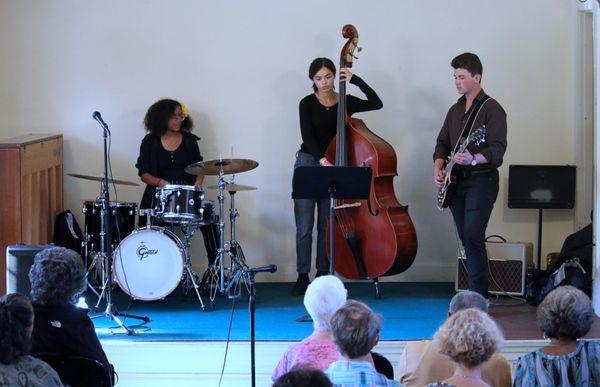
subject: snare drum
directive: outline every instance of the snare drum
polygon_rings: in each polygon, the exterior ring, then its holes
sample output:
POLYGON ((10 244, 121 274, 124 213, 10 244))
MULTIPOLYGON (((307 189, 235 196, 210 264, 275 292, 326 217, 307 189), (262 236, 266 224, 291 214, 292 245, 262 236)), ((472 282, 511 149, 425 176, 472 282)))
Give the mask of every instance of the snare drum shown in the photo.
POLYGON ((156 216, 163 222, 172 223, 183 223, 198 222, 202 221, 203 213, 203 208, 202 201, 204 194, 203 190, 194 186, 169 184, 158 188, 156 195, 158 200, 158 204, 156 212, 156 216))
MULTIPOLYGON (((116 246, 135 229, 135 220, 137 204, 128 202, 117 202, 111 201, 109 204, 109 212, 111 227, 111 237, 113 249, 116 246)), ((85 214, 85 236, 88 251, 101 251, 100 241, 101 215, 101 207, 100 203, 93 201, 84 201, 82 212, 85 214)))
POLYGON ((166 229, 158 227, 152 227, 136 230, 121 242, 113 254, 113 273, 115 281, 124 292, 133 298, 145 301, 150 301, 163 299, 175 289, 183 277, 185 255, 182 242, 175 234, 166 229))

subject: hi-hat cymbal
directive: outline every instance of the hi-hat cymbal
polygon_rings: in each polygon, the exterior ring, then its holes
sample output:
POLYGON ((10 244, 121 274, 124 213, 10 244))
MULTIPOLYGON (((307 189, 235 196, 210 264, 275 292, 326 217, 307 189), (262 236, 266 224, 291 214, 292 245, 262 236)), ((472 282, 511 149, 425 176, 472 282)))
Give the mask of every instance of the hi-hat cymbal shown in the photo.
MULTIPOLYGON (((225 187, 225 191, 235 192, 240 191, 246 191, 257 190, 257 187, 253 186, 236 184, 234 183, 227 183, 225 187)), ((219 189, 218 185, 212 185, 207 187, 207 188, 212 189, 219 189)))
POLYGON ((214 160, 204 161, 188 165, 185 170, 188 174, 197 175, 219 175, 221 169, 225 175, 245 172, 254 169, 260 164, 254 160, 246 159, 216 159, 214 160))
MULTIPOLYGON (((77 178, 94 181, 102 181, 103 177, 79 174, 71 173, 66 174, 68 175, 77 178)), ((134 182, 123 180, 112 179, 108 179, 108 183, 115 184, 133 186, 139 186, 139 184, 134 182)))

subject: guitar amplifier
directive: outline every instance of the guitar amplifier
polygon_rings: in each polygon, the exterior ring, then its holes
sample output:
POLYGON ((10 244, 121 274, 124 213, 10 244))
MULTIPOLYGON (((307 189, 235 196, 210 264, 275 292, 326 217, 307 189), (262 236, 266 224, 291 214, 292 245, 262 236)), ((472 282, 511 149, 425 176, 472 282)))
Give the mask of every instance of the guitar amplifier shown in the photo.
MULTIPOLYGON (((495 242, 487 241, 486 246, 489 262, 489 268, 490 272, 489 281, 489 292, 492 294, 522 296, 525 294, 525 281, 528 266, 533 266, 533 244, 529 242, 495 242)), ((468 290, 467 267, 466 258, 464 254, 464 250, 461 249, 461 254, 458 258, 455 286, 456 291, 468 290)))

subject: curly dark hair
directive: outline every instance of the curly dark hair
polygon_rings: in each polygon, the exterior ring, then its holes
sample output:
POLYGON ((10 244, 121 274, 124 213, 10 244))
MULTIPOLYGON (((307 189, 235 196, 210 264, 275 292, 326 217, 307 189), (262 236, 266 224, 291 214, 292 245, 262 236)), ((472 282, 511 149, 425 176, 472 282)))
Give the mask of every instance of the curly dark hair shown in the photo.
POLYGON ((20 357, 29 354, 31 346, 31 328, 33 324, 34 313, 32 305, 30 301, 26 296, 16 293, 1 296, 0 301, 0 362, 4 364, 12 364, 20 357))
MULTIPOLYGON (((309 79, 312 81, 317 72, 323 68, 329 69, 333 73, 334 77, 336 73, 336 68, 333 62, 328 58, 324 57, 315 58, 311 63, 309 67, 309 73, 308 71, 309 79)), ((315 92, 319 89, 315 86, 314 82, 312 86, 315 92)))
MULTIPOLYGON (((169 120, 173 115, 177 107, 182 107, 180 102, 170 99, 162 99, 151 105, 146 114, 144 120, 145 129, 156 136, 161 137, 168 129, 168 124, 169 120)), ((193 121, 190 116, 186 116, 181 125, 181 130, 189 132, 193 131, 193 121)))
POLYGON ((34 256, 34 261, 29 273, 29 278, 31 285, 31 298, 34 303, 45 305, 54 304, 75 303, 79 295, 85 290, 86 284, 85 271, 82 258, 77 252, 63 247, 50 247, 39 252, 34 256))

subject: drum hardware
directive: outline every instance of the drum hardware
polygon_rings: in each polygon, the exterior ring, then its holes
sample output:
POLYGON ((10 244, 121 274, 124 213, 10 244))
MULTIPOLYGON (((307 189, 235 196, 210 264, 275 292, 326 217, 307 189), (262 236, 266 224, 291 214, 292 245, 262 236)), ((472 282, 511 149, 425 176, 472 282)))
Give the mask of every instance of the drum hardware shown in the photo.
MULTIPOLYGON (((257 190, 257 187, 253 186, 236 184, 234 183, 227 183, 226 188, 227 191, 232 192, 246 191, 257 190)), ((213 189, 218 189, 218 185, 211 185, 213 186, 209 186, 206 188, 213 189)))
POLYGON ((194 175, 208 175, 217 176, 233 174, 249 171, 256 168, 259 164, 258 162, 248 159, 214 159, 216 160, 202 161, 191 164, 184 169, 186 173, 194 175))
MULTIPOLYGON (((100 177, 96 176, 80 174, 73 173, 69 173, 66 175, 73 177, 92 181, 103 182, 104 178, 105 177, 100 177)), ((130 186, 139 186, 139 184, 137 183, 125 180, 111 179, 107 179, 108 183, 113 184, 125 185, 130 186)))
POLYGON ((185 269, 183 275, 183 284, 184 294, 188 294, 191 289, 195 291, 203 311, 207 310, 200 293, 200 283, 198 275, 192 268, 190 256, 190 240, 198 228, 200 226, 196 223, 189 223, 180 226, 183 232, 183 248, 185 259, 184 265, 185 269))
MULTIPOLYGON (((229 182, 225 178, 225 166, 228 164, 224 164, 219 174, 219 178, 217 188, 218 192, 219 212, 219 224, 220 240, 219 247, 216 259, 213 265, 209 266, 203 277, 203 282, 208 283, 211 302, 213 302, 218 289, 222 294, 227 294, 229 298, 238 298, 241 294, 241 287, 236 285, 242 280, 248 292, 250 292, 248 285, 248 270, 250 270, 246 263, 245 257, 241 246, 236 237, 236 221, 239 216, 239 212, 235 206, 235 200, 236 188, 243 187, 243 191, 255 189, 255 187, 247 186, 239 186, 233 183, 234 177, 229 182), (225 196, 225 191, 229 192, 230 198, 229 218, 230 222, 230 240, 225 244, 225 225, 224 216, 225 210, 224 206, 225 196), (229 267, 225 261, 227 255, 229 258, 229 267)), ((256 166, 259 163, 254 162, 256 166)))
MULTIPOLYGON (((107 283, 105 287, 104 297, 106 301, 106 308, 103 314, 91 318, 106 317, 118 324, 129 336, 137 332, 125 324, 120 317, 127 317, 141 320, 145 322, 149 322, 150 318, 143 316, 137 316, 119 312, 116 307, 112 302, 112 272, 112 262, 111 232, 111 220, 109 215, 110 195, 108 187, 109 178, 108 169, 108 138, 111 134, 108 126, 102 119, 99 112, 94 112, 93 117, 99 123, 103 130, 103 150, 104 172, 103 176, 100 180, 101 184, 100 197, 100 211, 101 215, 100 220, 100 232, 101 254, 107 273, 107 283)), ((97 180, 81 176, 74 176, 74 177, 85 178, 89 180, 97 180)), ((114 184, 118 182, 111 179, 114 184)), ((123 182, 118 183, 123 185, 123 182)))

